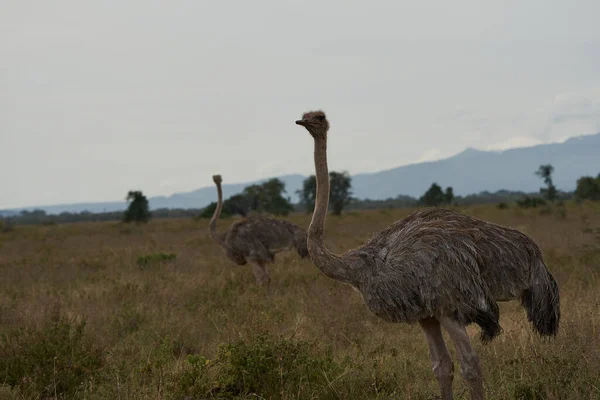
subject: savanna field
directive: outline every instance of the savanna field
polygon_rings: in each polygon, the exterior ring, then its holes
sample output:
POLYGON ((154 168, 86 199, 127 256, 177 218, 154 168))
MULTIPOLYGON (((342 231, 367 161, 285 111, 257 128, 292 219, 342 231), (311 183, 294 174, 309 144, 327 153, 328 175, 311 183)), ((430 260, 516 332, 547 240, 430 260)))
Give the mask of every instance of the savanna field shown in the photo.
MULTIPOLYGON (((440 390, 432 373, 424 334, 418 326, 386 323, 369 313, 358 291, 327 278, 308 259, 300 260, 295 252, 281 253, 269 268, 272 279, 271 294, 256 286, 250 266, 234 266, 207 234, 208 220, 173 219, 153 221, 144 225, 128 225, 115 222, 16 227, 13 231, 0 233, 0 399, 68 398, 72 399, 436 399, 440 390)), ((467 328, 483 364, 488 399, 600 399, 600 204, 568 204, 551 208, 499 209, 493 205, 459 208, 459 212, 520 229, 539 242, 548 265, 560 286, 562 318, 558 337, 542 341, 533 333, 519 302, 501 303, 502 334, 487 346, 478 341, 479 327, 467 328)), ((364 243, 374 233, 410 212, 404 209, 351 212, 327 219, 326 242, 331 250, 338 253, 364 243)), ((454 392, 460 400, 468 397, 451 341, 447 340, 455 362, 454 392)), ((288 220, 307 228, 310 214, 292 214, 288 220)), ((221 220, 217 229, 222 232, 235 218, 221 220)))

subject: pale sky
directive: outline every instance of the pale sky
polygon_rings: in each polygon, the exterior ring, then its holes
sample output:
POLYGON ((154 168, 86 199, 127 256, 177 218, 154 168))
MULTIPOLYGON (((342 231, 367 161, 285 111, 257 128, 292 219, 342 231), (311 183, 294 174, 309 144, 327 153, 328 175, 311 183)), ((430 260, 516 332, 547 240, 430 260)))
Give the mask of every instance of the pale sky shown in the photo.
POLYGON ((359 173, 452 156, 465 148, 500 149, 560 141, 568 137, 600 132, 600 1, 436 1, 308 1, 262 0, 230 2, 198 0, 180 1, 118 0, 68 1, 0 0, 0 208, 123 199, 129 189, 140 189, 150 196, 187 191, 212 184, 211 175, 221 173, 228 184, 290 173, 312 174, 312 139, 305 130, 293 123, 305 111, 322 107, 331 122, 329 153, 330 169, 359 173))

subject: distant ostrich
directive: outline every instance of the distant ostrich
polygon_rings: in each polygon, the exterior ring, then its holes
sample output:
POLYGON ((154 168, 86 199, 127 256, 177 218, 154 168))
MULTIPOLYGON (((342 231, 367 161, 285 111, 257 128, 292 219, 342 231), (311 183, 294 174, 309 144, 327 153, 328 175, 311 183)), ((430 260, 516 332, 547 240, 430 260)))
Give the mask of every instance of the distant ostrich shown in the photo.
POLYGON ((296 123, 306 128, 314 139, 314 157, 317 185, 316 203, 311 223, 308 230, 308 251, 313 262, 324 274, 333 279, 353 285, 361 292, 368 308, 376 315, 389 322, 418 322, 425 332, 434 373, 439 383, 442 400, 452 399, 453 362, 443 339, 441 326, 448 332, 456 347, 463 376, 470 388, 472 399, 484 399, 483 377, 478 357, 471 345, 465 326, 471 323, 477 323, 482 329, 481 338, 486 343, 500 333, 498 301, 520 299, 534 328, 541 335, 552 336, 557 334, 560 316, 558 285, 544 264, 540 249, 532 239, 519 231, 480 220, 445 209, 427 209, 414 212, 373 236, 365 245, 338 255, 331 253, 324 244, 324 227, 329 199, 329 182, 326 147, 329 124, 323 111, 306 112, 296 123))
POLYGON ((216 230, 216 223, 220 216, 223 205, 223 200, 221 184, 222 180, 221 175, 214 175, 213 180, 216 184, 218 196, 218 203, 209 225, 210 235, 224 250, 229 259, 239 265, 244 265, 250 260, 256 280, 259 285, 269 286, 270 278, 265 265, 274 262, 275 253, 295 248, 302 259, 308 256, 307 237, 305 230, 291 223, 285 221, 259 216, 251 216, 232 224, 226 232, 219 234, 216 230))

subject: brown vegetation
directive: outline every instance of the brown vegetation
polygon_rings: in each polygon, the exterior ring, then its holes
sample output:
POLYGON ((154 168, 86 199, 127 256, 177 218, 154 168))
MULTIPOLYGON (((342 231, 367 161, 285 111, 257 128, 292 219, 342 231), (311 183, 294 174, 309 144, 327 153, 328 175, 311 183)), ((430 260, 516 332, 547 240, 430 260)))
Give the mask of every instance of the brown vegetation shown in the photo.
MULTIPOLYGON (((203 221, 183 220, 156 220, 144 226, 128 226, 118 223, 93 223, 46 226, 22 226, 0 235, 0 398, 120 398, 124 399, 169 398, 365 399, 432 399, 439 390, 432 378, 426 343, 419 326, 387 323, 368 312, 359 293, 324 276, 307 258, 302 260, 292 253, 282 253, 271 268, 272 292, 269 297, 257 286, 247 268, 232 265, 208 235, 203 221)), ((555 340, 540 340, 531 329, 524 311, 517 301, 500 305, 503 333, 490 344, 473 343, 482 360, 487 394, 489 399, 600 399, 600 208, 594 203, 569 204, 551 209, 498 209, 493 206, 473 206, 459 212, 517 228, 534 237, 561 289, 561 328, 555 340)), ((327 220, 327 246, 336 253, 357 246, 412 210, 375 210, 348 214, 327 220)), ((286 219, 306 228, 310 215, 296 214, 286 219)), ((467 398, 463 380, 457 376, 454 387, 458 398, 467 398)), ((479 327, 468 327, 471 337, 478 335, 479 327)))

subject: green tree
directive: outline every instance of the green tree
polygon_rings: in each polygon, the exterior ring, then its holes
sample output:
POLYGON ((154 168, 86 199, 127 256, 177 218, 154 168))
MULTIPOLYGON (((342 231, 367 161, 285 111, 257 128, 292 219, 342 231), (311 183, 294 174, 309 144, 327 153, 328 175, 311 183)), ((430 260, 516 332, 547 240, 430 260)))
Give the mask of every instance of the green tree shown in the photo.
POLYGON ((545 165, 540 165, 538 169, 534 174, 538 176, 543 179, 547 187, 540 189, 540 193, 546 197, 550 201, 554 201, 556 198, 557 192, 556 188, 553 184, 552 178, 552 174, 554 171, 553 165, 547 164, 545 165))
POLYGON ((123 220, 128 223, 131 222, 146 222, 150 219, 149 204, 147 199, 141 191, 129 191, 127 195, 126 199, 129 203, 128 207, 124 214, 123 220))
MULTIPOLYGON (((201 211, 198 216, 198 218, 212 218, 213 215, 217 206, 217 202, 211 202, 210 204, 203 209, 201 211)), ((224 202, 223 209, 222 207, 220 218, 227 218, 231 216, 231 214, 228 207, 226 207, 226 202, 224 202)))
POLYGON ((586 176, 582 177, 577 180, 577 184, 575 192, 575 198, 580 201, 583 200, 587 200, 600 201, 600 174, 595 178, 590 176, 586 176))
POLYGON ((337 172, 333 171, 329 173, 330 183, 330 203, 333 215, 341 215, 343 209, 351 200, 351 176, 346 172, 337 172))
MULTIPOLYGON (((230 197, 223 202, 223 208, 221 213, 221 217, 227 217, 236 214, 246 217, 251 211, 272 213, 278 215, 286 215, 293 211, 293 207, 288 198, 284 197, 285 189, 285 183, 276 178, 273 178, 259 185, 256 184, 245 187, 242 193, 236 194, 230 197)), ((216 208, 216 203, 212 203, 203 209, 199 216, 201 218, 211 218, 216 208)))
MULTIPOLYGON (((330 192, 329 197, 331 210, 334 215, 341 215, 344 208, 352 199, 351 186, 351 176, 346 172, 338 172, 332 171, 329 173, 330 185, 330 192)), ((299 194, 300 204, 304 205, 309 213, 314 211, 316 196, 316 179, 315 175, 311 175, 303 181, 303 188, 295 193, 299 194)))
POLYGON ((453 188, 449 186, 449 187, 446 188, 445 195, 445 203, 449 205, 453 203, 454 199, 454 197, 453 188))
POLYGON ((263 196, 264 198, 264 193, 260 185, 255 184, 244 188, 242 195, 246 200, 249 210, 259 211, 263 211, 263 206, 265 202, 263 196))
POLYGON ((278 215, 286 215, 293 211, 293 207, 290 202, 289 198, 284 197, 284 193, 286 193, 285 187, 285 183, 277 178, 273 178, 263 183, 260 187, 262 194, 262 210, 278 215))
POLYGON ((426 206, 430 206, 437 207, 444 204, 451 204, 454 198, 453 189, 452 187, 447 187, 445 192, 443 191, 441 186, 434 182, 421 198, 420 198, 418 203, 426 206))
POLYGON ((316 179, 315 175, 311 175, 303 181, 303 186, 301 190, 296 191, 299 197, 299 202, 305 207, 308 213, 312 213, 314 210, 316 194, 316 179))
POLYGON ((285 189, 285 183, 277 178, 273 178, 259 185, 255 184, 249 186, 244 189, 241 195, 232 196, 230 199, 230 212, 244 215, 250 211, 267 212, 279 215, 286 215, 294 209, 288 198, 284 197, 285 189))
POLYGON ((232 196, 225 201, 223 206, 222 215, 226 210, 229 215, 237 214, 243 216, 241 217, 246 217, 250 209, 249 199, 242 194, 237 194, 232 196))

